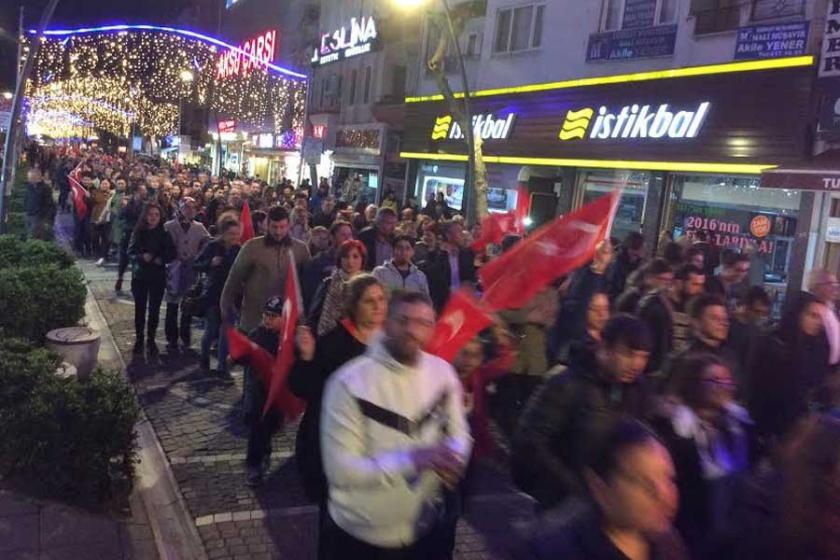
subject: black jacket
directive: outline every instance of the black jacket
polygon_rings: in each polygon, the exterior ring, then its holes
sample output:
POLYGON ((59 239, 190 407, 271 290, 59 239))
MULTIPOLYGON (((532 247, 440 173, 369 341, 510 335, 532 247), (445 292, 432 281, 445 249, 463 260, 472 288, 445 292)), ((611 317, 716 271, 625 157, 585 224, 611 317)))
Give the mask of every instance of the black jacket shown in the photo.
POLYGON ((162 222, 155 229, 144 229, 137 231, 132 234, 128 250, 128 254, 131 259, 133 266, 132 271, 133 277, 144 276, 165 277, 166 272, 165 265, 175 259, 176 249, 171 237, 165 230, 162 222), (152 261, 146 262, 141 256, 146 253, 151 253, 153 257, 152 261))
POLYGON ((347 362, 363 354, 367 347, 353 336, 340 322, 334 329, 318 339, 314 359, 308 362, 296 359, 289 376, 289 388, 298 397, 306 401, 307 406, 297 433, 295 450, 298 469, 308 497, 313 501, 319 502, 326 498, 327 484, 323 468, 320 446, 320 421, 322 396, 326 384, 331 375, 347 362))
POLYGON ((581 470, 592 445, 614 417, 621 414, 641 418, 646 411, 648 392, 646 380, 640 379, 632 384, 623 384, 609 381, 594 370, 581 369, 551 378, 531 398, 521 417, 512 445, 512 467, 514 479, 518 487, 536 499, 544 507, 553 506, 569 496, 582 492, 581 470))
POLYGON ((632 262, 625 249, 620 249, 607 271, 606 275, 608 280, 610 301, 614 301, 617 298, 625 291, 627 279, 639 266, 642 261, 632 262))
POLYGON ((647 372, 658 371, 664 366, 667 356, 672 352, 674 333, 673 319, 670 301, 665 300, 667 296, 659 292, 651 292, 641 299, 638 306, 638 316, 649 327, 653 341, 653 345, 646 370, 647 372))
POLYGON ((27 184, 24 194, 24 209, 27 216, 37 217, 43 219, 48 219, 54 217, 55 213, 55 205, 52 195, 52 189, 45 182, 40 182, 36 184, 27 184))
POLYGON ((357 239, 363 243, 367 251, 367 255, 364 269, 367 271, 371 271, 377 266, 381 264, 376 262, 376 250, 377 230, 375 225, 366 228, 360 231, 357 237, 357 239))
MULTIPOLYGON (((525 543, 513 557, 517 560, 626 560, 627 558, 612 542, 602 529, 598 512, 593 505, 572 502, 542 518, 530 530, 525 543)), ((650 560, 688 560, 689 556, 677 531, 672 530, 653 539, 650 543, 650 560)))
POLYGON ((336 249, 333 248, 320 252, 310 260, 304 264, 301 276, 301 283, 302 295, 305 309, 312 310, 312 301, 317 291, 324 279, 328 277, 336 267, 336 249))
MULTIPOLYGON (((451 281, 451 269, 448 252, 444 250, 438 250, 431 254, 427 260, 418 264, 418 268, 426 274, 429 286, 430 296, 437 311, 441 311, 449 298, 451 281)), ((461 283, 470 282, 477 283, 477 274, 474 262, 475 254, 470 248, 459 249, 458 260, 459 278, 461 283)))
POLYGON ((725 343, 717 347, 712 347, 696 337, 692 336, 689 340, 687 347, 681 352, 668 356, 657 377, 659 381, 659 389, 665 390, 682 366, 688 356, 705 353, 715 355, 727 365, 732 373, 735 379, 741 378, 740 364, 741 362, 736 352, 725 343))
POLYGON ((586 319, 590 302, 595 292, 606 290, 606 275, 595 273, 589 266, 574 272, 566 295, 561 301, 554 329, 555 335, 550 342, 549 355, 552 361, 563 361, 568 364, 571 345, 578 341, 582 341, 588 338, 586 330, 586 319))
POLYGON ((206 277, 203 296, 207 305, 214 307, 219 305, 223 288, 240 248, 236 245, 225 249, 224 244, 218 239, 212 239, 204 248, 194 262, 194 271, 205 273, 206 277), (215 266, 211 264, 213 258, 218 256, 223 257, 221 264, 215 266))
POLYGON ((145 203, 143 201, 139 201, 132 197, 128 202, 126 206, 122 208, 119 214, 119 218, 123 221, 125 231, 129 231, 133 230, 142 212, 143 207, 145 203))

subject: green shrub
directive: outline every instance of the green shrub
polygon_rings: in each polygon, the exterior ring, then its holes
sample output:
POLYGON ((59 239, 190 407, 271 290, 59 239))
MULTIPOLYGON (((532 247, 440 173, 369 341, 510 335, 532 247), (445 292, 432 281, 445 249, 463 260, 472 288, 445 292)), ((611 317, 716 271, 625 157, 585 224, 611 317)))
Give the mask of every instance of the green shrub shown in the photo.
POLYGON ((23 212, 10 212, 7 216, 6 232, 11 235, 15 236, 22 239, 27 236, 27 231, 26 227, 25 216, 23 212))
POLYGON ((55 264, 37 266, 0 268, 0 327, 17 336, 37 342, 44 341, 47 333, 53 329, 76 325, 84 315, 84 306, 86 294, 84 279, 80 271, 75 268, 60 268, 55 264))
POLYGON ((73 379, 62 379, 53 374, 61 361, 58 356, 44 349, 37 349, 20 339, 0 340, 0 469, 5 476, 15 476, 36 482, 49 496, 88 501, 100 501, 115 494, 121 483, 126 482, 125 492, 131 488, 136 460, 136 437, 134 427, 139 417, 139 409, 131 388, 117 372, 95 370, 87 383, 80 383, 73 379))
POLYGON ((0 240, 0 268, 19 266, 34 266, 50 264, 55 264, 62 268, 68 268, 74 264, 74 257, 54 243, 35 239, 22 240, 17 235, 1 235, 0 240))

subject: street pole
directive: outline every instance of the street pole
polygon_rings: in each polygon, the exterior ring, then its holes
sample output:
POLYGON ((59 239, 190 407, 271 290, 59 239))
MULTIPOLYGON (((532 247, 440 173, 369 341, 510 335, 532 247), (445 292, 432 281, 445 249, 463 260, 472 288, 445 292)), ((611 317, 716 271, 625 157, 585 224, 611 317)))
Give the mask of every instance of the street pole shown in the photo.
MULTIPOLYGON (((18 132, 20 114, 25 93, 25 86, 36 60, 44 33, 51 20, 59 0, 51 0, 42 14, 37 31, 30 44, 30 50, 25 64, 19 75, 15 90, 9 127, 5 141, 3 162, 0 171, 0 186, 2 190, 2 196, 0 196, 0 233, 5 233, 7 221, 8 206, 12 185, 9 179, 9 169, 16 164, 16 154, 14 139, 18 132)), ((21 27, 21 35, 26 31, 21 27)))
POLYGON ((462 52, 452 19, 448 0, 441 0, 443 5, 450 37, 456 54, 463 83, 464 98, 463 103, 463 109, 467 127, 464 131, 468 154, 467 170, 465 178, 465 186, 463 193, 462 206, 466 215, 467 222, 471 224, 476 222, 476 202, 477 196, 473 196, 475 173, 475 140, 470 98, 470 90, 462 52))
MULTIPOLYGON (((22 66, 21 62, 23 58, 23 43, 20 39, 24 32, 24 6, 20 6, 19 17, 17 48, 16 71, 16 84, 20 82, 21 76, 22 66)), ((20 127, 14 139, 13 149, 13 153, 19 153, 23 135, 22 127, 20 127)), ((11 185, 15 185, 17 166, 13 164, 10 168, 10 177, 9 181, 11 185)), ((0 178, 0 185, 2 185, 2 178, 0 178)), ((12 130, 7 130, 8 134, 12 130)))

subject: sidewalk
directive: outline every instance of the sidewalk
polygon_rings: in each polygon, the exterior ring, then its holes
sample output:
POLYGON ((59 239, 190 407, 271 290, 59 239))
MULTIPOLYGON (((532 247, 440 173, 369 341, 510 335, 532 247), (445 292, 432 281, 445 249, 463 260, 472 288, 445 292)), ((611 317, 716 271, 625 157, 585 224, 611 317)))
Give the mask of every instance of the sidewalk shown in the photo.
MULTIPOLYGON (((234 369, 232 383, 227 383, 198 369, 197 357, 162 355, 151 361, 133 358, 133 304, 130 295, 116 297, 113 291, 116 274, 112 267, 96 267, 91 261, 80 261, 79 265, 89 282, 89 287, 123 357, 145 413, 167 458, 179 494, 208 558, 264 560, 271 558, 295 560, 314 559, 317 536, 317 508, 307 502, 296 473, 293 454, 295 426, 288 426, 275 437, 272 468, 262 487, 253 490, 246 485, 244 463, 247 435, 241 421, 242 373, 234 369)), ((515 491, 505 470, 495 465, 479 465, 473 496, 459 525, 455 557, 459 560, 502 559, 514 524, 531 517, 531 502, 515 491)), ((197 347, 201 330, 193 329, 193 348, 197 347)), ((162 347, 162 324, 158 342, 162 347)))

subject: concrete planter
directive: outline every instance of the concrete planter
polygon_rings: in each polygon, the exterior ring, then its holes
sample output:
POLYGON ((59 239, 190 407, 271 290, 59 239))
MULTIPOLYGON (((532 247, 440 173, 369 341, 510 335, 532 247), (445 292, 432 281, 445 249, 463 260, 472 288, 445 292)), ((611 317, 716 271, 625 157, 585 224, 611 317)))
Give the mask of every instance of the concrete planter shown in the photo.
POLYGON ((47 347, 62 356, 64 360, 75 367, 77 371, 77 378, 81 381, 86 381, 97 364, 101 339, 98 331, 87 327, 76 326, 58 329, 51 331, 47 334, 47 347))

